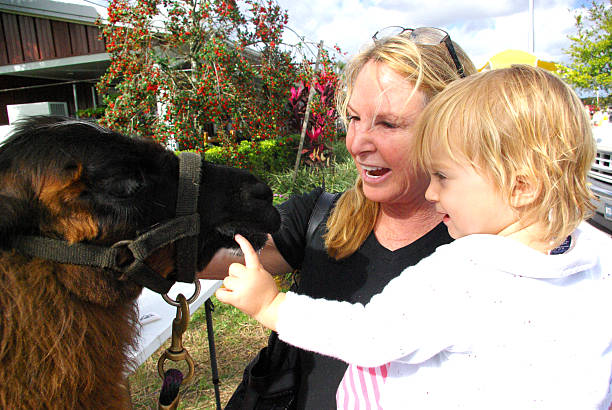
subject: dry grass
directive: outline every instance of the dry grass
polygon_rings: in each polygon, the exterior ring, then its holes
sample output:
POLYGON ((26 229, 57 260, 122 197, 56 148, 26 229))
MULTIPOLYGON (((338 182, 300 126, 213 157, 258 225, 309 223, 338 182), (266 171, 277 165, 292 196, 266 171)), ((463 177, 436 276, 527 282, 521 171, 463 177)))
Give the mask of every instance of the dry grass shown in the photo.
MULTIPOLYGON (((220 303, 213 297, 215 309, 212 315, 215 335, 215 344, 220 385, 221 406, 224 407, 242 378, 244 367, 267 342, 269 331, 233 307, 220 303)), ((182 397, 179 409, 216 409, 215 395, 213 386, 204 305, 193 314, 188 329, 183 336, 183 344, 195 362, 195 376, 191 383, 181 389, 182 397)), ((157 373, 157 361, 170 342, 168 341, 130 376, 129 380, 133 407, 137 409, 157 409, 158 397, 162 382, 157 373)), ((183 363, 179 363, 177 367, 186 373, 183 363)), ((172 362, 166 361, 166 370, 173 366, 172 362)))

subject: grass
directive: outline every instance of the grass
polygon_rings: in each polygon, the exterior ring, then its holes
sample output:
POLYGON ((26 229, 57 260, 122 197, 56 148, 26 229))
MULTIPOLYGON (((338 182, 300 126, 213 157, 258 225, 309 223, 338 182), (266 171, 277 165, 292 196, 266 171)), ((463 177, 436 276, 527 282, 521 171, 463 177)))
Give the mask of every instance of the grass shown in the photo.
MULTIPOLYGON (((221 405, 223 408, 242 379, 244 368, 267 342, 269 331, 250 318, 231 306, 219 303, 214 296, 211 300, 215 307, 212 317, 215 336, 216 357, 220 383, 221 405)), ((195 374, 193 380, 181 389, 182 396, 179 409, 196 409, 201 410, 216 409, 216 404, 211 372, 209 347, 206 327, 205 310, 203 306, 192 315, 189 326, 183 337, 183 345, 195 362, 195 374)), ((298 173, 294 190, 292 185, 293 171, 270 175, 266 178, 275 193, 276 202, 281 202, 287 199, 291 192, 306 192, 320 185, 324 179, 327 192, 342 191, 353 185, 356 175, 352 161, 345 148, 343 140, 334 144, 333 150, 335 157, 332 167, 316 169, 301 168, 298 173)), ((157 402, 162 383, 157 371, 157 361, 171 342, 169 340, 129 377, 131 396, 134 409, 157 409, 157 402)), ((184 363, 178 363, 178 368, 186 374, 184 363)), ((167 362, 165 368, 172 367, 172 362, 167 362)), ((287 283, 281 283, 281 287, 287 287, 287 283)))
POLYGON ((275 193, 280 201, 286 200, 291 193, 297 193, 308 192, 317 187, 324 185, 326 190, 330 192, 340 192, 345 190, 353 185, 357 175, 351 156, 346 149, 344 139, 340 139, 332 144, 333 160, 329 167, 300 167, 295 178, 295 185, 293 182, 293 170, 289 170, 283 173, 277 174, 272 174, 265 176, 266 181, 275 193))

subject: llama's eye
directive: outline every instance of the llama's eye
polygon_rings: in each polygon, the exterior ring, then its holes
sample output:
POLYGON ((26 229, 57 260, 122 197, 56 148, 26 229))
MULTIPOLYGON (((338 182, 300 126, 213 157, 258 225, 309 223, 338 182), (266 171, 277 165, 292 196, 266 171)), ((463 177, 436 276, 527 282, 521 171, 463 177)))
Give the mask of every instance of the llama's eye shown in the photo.
POLYGON ((110 183, 107 190, 107 193, 115 197, 122 198, 128 198, 133 196, 141 189, 142 185, 142 180, 131 179, 127 179, 115 180, 110 183))
POLYGON ((74 172, 78 170, 80 165, 75 162, 69 162, 64 165, 64 171, 70 172, 74 172))

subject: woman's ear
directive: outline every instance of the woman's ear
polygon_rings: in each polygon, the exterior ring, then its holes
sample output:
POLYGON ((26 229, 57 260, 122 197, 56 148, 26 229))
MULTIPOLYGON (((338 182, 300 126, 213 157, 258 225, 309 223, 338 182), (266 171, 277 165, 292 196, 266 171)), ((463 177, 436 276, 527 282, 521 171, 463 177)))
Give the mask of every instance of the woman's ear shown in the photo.
POLYGON ((530 176, 522 175, 518 175, 515 179, 513 186, 510 200, 511 204, 514 208, 521 208, 531 204, 539 197, 541 190, 541 182, 530 176))

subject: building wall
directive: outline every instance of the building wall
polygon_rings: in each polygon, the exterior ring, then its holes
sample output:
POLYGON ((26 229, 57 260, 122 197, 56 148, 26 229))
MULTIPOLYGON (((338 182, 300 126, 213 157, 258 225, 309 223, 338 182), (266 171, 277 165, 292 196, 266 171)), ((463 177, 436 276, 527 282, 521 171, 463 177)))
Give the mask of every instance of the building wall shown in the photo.
POLYGON ((100 53, 105 51, 104 42, 100 37, 100 30, 95 26, 23 15, 0 12, 0 65, 8 65, 47 60, 52 59, 100 53))

